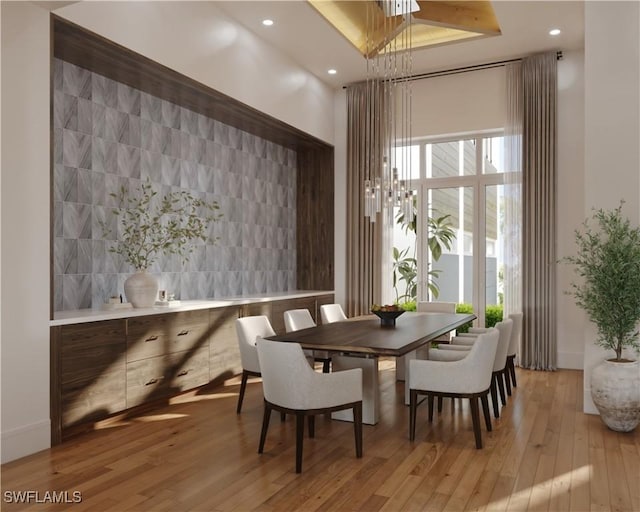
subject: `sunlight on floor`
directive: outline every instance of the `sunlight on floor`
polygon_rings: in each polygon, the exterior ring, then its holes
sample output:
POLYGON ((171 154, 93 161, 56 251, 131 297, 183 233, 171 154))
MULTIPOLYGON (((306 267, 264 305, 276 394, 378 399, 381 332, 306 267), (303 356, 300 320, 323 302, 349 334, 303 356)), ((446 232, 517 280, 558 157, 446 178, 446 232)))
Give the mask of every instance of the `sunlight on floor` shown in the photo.
POLYGON ((223 393, 207 394, 197 395, 199 394, 178 396, 173 398, 168 402, 171 404, 186 403, 190 403, 194 402, 214 400, 228 398, 234 398, 238 396, 238 392, 234 393, 223 393))
POLYGON ((487 506, 487 510, 513 510, 512 506, 514 502, 528 502, 528 510, 546 503, 552 498, 562 493, 566 493, 570 489, 583 485, 588 485, 593 471, 592 465, 586 465, 576 469, 526 488, 514 493, 508 495, 501 499, 490 502, 487 506))

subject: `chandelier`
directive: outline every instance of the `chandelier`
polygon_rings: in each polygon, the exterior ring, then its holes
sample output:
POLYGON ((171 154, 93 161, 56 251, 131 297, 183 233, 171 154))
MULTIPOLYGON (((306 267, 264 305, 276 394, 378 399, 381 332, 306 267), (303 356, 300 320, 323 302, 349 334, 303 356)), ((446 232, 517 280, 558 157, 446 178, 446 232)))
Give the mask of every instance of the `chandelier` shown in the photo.
POLYGON ((412 124, 411 120, 412 108, 411 82, 412 68, 412 13, 421 9, 415 0, 379 0, 368 3, 365 57, 367 61, 367 109, 370 114, 370 126, 366 127, 366 148, 364 190, 364 216, 374 223, 379 213, 387 216, 388 222, 392 223, 395 209, 399 208, 405 222, 412 222, 414 215, 414 193, 411 182, 412 161, 410 148, 412 124), (382 149, 382 164, 372 155, 382 149), (376 138, 374 124, 381 130, 380 138, 376 138), (375 148, 381 138, 383 148, 375 148))

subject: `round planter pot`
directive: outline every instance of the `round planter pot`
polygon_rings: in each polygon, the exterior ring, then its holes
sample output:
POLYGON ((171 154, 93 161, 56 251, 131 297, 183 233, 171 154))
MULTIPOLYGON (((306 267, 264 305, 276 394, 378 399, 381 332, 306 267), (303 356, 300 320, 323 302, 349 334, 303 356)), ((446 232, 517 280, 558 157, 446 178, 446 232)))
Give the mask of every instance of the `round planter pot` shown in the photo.
POLYGON ((154 276, 145 271, 139 271, 127 278, 124 284, 124 288, 126 297, 133 307, 138 308, 150 307, 154 305, 157 297, 158 287, 158 282, 154 276))
POLYGON ((593 369, 591 376, 591 393, 592 399, 603 421, 610 429, 620 432, 631 432, 640 422, 640 361, 621 362, 603 361, 593 369))

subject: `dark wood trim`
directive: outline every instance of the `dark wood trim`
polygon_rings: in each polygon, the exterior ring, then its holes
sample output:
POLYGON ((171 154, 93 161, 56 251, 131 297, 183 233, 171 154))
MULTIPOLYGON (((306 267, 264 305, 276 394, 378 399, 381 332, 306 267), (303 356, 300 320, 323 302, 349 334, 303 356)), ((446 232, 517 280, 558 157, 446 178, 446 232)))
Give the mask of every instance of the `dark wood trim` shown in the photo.
POLYGON ((58 444, 62 441, 62 394, 61 371, 60 359, 61 355, 61 338, 62 326, 50 327, 50 410, 51 432, 51 442, 52 446, 58 444))
POLYGON ((52 13, 55 57, 71 63, 176 104, 265 139, 295 150, 302 148, 313 149, 325 149, 331 146, 317 138, 245 104, 106 38, 52 13))
POLYGON ((50 299, 49 310, 49 318, 51 321, 54 317, 55 304, 54 271, 54 257, 55 225, 54 210, 55 206, 54 195, 55 157, 54 145, 55 141, 54 120, 54 19, 50 16, 50 30, 49 37, 50 41, 49 56, 49 121, 50 125, 49 142, 49 160, 50 164, 49 169, 49 216, 50 225, 49 236, 50 243, 49 246, 49 278, 50 282, 49 295, 50 299))

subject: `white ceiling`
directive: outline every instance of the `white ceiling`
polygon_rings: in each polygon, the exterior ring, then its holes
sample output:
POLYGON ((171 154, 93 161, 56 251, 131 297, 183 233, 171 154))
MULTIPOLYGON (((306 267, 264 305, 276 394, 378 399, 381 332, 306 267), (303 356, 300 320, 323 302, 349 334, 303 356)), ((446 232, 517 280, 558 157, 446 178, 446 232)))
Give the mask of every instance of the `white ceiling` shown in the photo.
MULTIPOLYGON (((574 50, 584 47, 584 1, 529 1, 512 0, 492 2, 502 30, 502 36, 487 38, 413 51, 413 74, 446 70, 465 66, 509 59, 548 50, 574 50), (561 28, 561 36, 552 37, 547 32, 552 28, 561 28)), ((317 76, 331 87, 336 88, 366 78, 366 61, 359 52, 304 0, 284 1, 232 1, 215 2, 217 6, 231 17, 317 76), (266 18, 274 20, 274 26, 264 27, 261 22, 266 18), (339 72, 332 76, 327 74, 329 68, 334 68, 339 72)))

